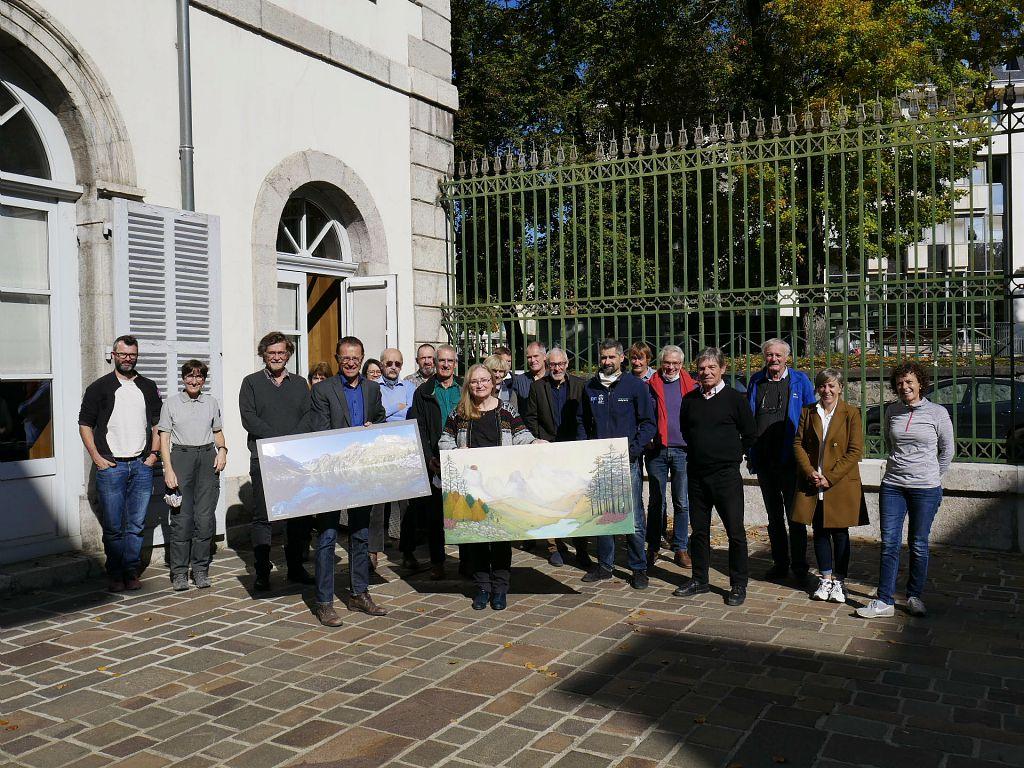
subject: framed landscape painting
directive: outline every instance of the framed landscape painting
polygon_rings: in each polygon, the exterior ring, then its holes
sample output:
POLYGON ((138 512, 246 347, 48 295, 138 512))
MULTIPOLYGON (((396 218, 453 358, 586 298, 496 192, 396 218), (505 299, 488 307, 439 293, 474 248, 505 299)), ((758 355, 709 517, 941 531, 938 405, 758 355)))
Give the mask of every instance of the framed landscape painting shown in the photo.
POLYGON ((542 443, 520 446, 441 451, 441 469, 445 538, 447 544, 626 534, 634 533, 633 504, 627 439, 618 438, 560 443, 542 443))
POLYGON ((411 420, 257 440, 257 449, 269 520, 277 520, 428 495, 430 487, 416 421, 411 420))

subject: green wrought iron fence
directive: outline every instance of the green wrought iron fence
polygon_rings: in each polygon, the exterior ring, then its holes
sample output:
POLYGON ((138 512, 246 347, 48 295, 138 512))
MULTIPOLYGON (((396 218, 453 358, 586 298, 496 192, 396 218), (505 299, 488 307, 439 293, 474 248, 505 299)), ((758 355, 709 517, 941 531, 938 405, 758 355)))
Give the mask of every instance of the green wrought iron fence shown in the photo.
POLYGON ((774 336, 789 341, 797 366, 811 374, 828 365, 844 370, 847 399, 862 406, 867 455, 881 456, 880 404, 892 399, 886 381, 894 363, 915 357, 932 366, 936 383, 931 396, 948 407, 955 422, 959 460, 1004 461, 1018 410, 1024 413, 1024 384, 1015 376, 1014 351, 1019 344, 1009 296, 1007 156, 1015 134, 1024 129, 1024 112, 1011 106, 965 113, 926 90, 903 98, 704 125, 634 132, 600 141, 585 159, 573 147, 513 148, 494 156, 462 160, 442 188, 441 200, 450 221, 450 296, 444 314, 447 331, 469 362, 502 343, 510 346, 519 366, 528 339, 564 348, 578 373, 594 369, 597 343, 606 337, 652 345, 679 344, 690 360, 701 347, 714 344, 726 353, 737 386, 761 366, 760 343, 774 336))

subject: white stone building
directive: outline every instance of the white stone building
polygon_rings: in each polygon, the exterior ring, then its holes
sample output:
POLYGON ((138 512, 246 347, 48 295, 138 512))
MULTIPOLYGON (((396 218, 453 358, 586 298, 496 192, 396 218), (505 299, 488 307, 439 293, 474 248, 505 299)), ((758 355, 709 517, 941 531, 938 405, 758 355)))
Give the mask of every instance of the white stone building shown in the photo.
POLYGON ((440 306, 445 297, 445 221, 435 206, 438 177, 449 167, 456 92, 451 84, 449 0, 0 0, 0 564, 71 549, 100 550, 99 527, 89 495, 91 466, 78 439, 77 410, 85 385, 110 370, 109 345, 117 334, 132 332, 141 339, 140 370, 157 379, 163 394, 176 390, 179 362, 192 356, 210 359, 212 389, 222 400, 229 451, 221 515, 233 514, 248 478, 248 457, 237 407, 238 381, 257 367, 256 341, 275 327, 293 333, 300 345, 295 368, 303 374, 310 362, 329 359, 339 333, 356 333, 375 357, 386 343, 402 348, 411 373, 416 343, 440 339, 440 306), (185 211, 189 198, 179 149, 194 145, 194 212, 185 211), (186 119, 191 92, 191 143, 186 119))

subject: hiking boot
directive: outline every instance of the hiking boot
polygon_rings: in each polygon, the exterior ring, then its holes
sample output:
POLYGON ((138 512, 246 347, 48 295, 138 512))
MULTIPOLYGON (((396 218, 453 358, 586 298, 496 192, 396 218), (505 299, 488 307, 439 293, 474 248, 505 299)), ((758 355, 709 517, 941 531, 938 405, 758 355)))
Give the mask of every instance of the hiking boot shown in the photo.
POLYGON ((375 604, 368 591, 361 594, 351 596, 347 606, 350 611, 359 611, 372 616, 384 616, 388 612, 383 608, 375 604))
POLYGON ((198 589, 204 589, 212 587, 207 571, 200 571, 192 570, 192 576, 193 582, 198 589))
POLYGON ((337 613, 332 603, 317 603, 314 607, 314 614, 323 626, 336 627, 342 626, 343 622, 337 613))
POLYGON ((189 587, 187 577, 183 574, 172 576, 171 583, 172 589, 178 592, 183 591, 187 591, 189 587))

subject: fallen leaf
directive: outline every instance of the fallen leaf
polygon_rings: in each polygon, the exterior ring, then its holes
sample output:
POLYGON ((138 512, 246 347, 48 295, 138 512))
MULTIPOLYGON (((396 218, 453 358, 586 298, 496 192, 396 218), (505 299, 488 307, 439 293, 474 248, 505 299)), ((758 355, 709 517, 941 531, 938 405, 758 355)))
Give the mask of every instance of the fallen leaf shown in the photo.
POLYGON ((742 764, 738 762, 733 762, 728 764, 727 768, 743 768, 742 764))
POLYGON ((8 726, 4 729, 7 731, 15 731, 19 729, 19 727, 17 724, 13 724, 8 726))
POLYGON ((9 724, 9 721, 5 720, 0 720, 0 726, 4 726, 9 724))
POLYGON ((152 617, 148 616, 147 616, 142 619, 146 622, 150 622, 152 621, 152 617))
POLYGON ((525 668, 533 670, 536 669, 536 665, 531 662, 527 662, 524 664, 525 668))
POLYGON ((456 660, 449 660, 448 663, 450 665, 454 665, 458 663, 456 660))
POLYGON ((513 645, 513 643, 511 642, 507 642, 502 646, 505 648, 511 648, 513 645))
POLYGON ((66 688, 66 684, 62 683, 56 686, 57 689, 62 689, 66 688))
POLYGON ((422 607, 420 607, 416 609, 416 612, 423 613, 424 613, 426 609, 422 607))
POLYGON ((694 723, 699 724, 704 724, 706 723, 706 719, 703 715, 698 717, 694 718, 694 723))
POLYGON ((558 673, 551 671, 547 672, 548 677, 556 678, 558 677, 558 673))
POLYGON ((98 668, 97 666, 97 671, 99 671, 103 672, 107 671, 107 667, 105 666, 99 666, 98 668))

